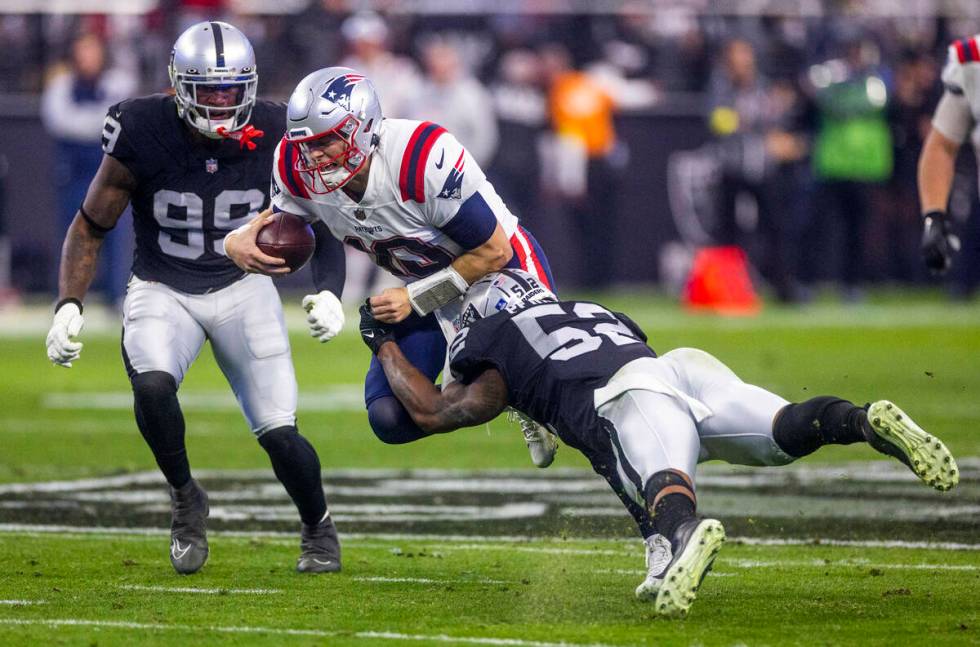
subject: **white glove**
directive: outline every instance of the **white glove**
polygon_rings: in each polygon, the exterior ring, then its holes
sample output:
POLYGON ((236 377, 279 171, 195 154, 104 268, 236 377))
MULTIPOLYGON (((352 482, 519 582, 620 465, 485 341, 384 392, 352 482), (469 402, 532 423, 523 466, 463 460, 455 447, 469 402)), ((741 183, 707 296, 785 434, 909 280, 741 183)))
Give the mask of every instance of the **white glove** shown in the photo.
POLYGON ((71 367, 73 361, 78 359, 83 346, 82 342, 72 341, 80 332, 84 324, 84 320, 79 305, 70 301, 59 307, 55 314, 52 325, 46 337, 47 355, 50 361, 57 365, 63 366, 67 368, 71 367))
POLYGON ((342 330, 345 320, 344 312, 341 302, 332 292, 325 290, 317 294, 307 295, 302 299, 302 305, 308 314, 307 320, 311 336, 317 339, 322 343, 331 340, 342 330))

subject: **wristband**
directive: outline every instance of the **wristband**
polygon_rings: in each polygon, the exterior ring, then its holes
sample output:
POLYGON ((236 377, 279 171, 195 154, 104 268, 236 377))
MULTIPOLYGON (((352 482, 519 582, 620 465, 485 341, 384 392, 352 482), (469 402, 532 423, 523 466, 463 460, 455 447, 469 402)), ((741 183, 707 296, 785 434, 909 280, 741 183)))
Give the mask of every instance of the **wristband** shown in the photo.
POLYGON ((69 303, 73 303, 78 307, 80 315, 83 310, 83 306, 82 302, 78 299, 74 297, 68 297, 58 301, 55 307, 55 313, 57 313, 60 308, 69 303))
POLYGON ((470 286, 466 281, 451 265, 442 270, 408 285, 407 289, 410 302, 415 312, 422 316, 426 316, 430 313, 462 296, 470 286))

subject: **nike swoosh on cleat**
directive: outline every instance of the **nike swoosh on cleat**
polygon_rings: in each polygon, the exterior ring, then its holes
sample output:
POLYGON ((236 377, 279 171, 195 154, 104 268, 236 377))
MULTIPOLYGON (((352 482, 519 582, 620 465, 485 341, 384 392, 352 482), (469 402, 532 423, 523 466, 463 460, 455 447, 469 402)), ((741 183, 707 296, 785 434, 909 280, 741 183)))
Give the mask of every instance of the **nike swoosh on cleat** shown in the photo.
POLYGON ((362 333, 364 337, 371 338, 375 337, 373 332, 369 333, 365 332, 366 333, 362 333))
POLYGON ((181 548, 179 541, 175 539, 172 544, 171 551, 172 556, 177 560, 181 560, 187 553, 191 549, 191 544, 188 544, 187 547, 181 548))
POLYGON ((323 565, 329 565, 333 563, 332 560, 328 560, 324 561, 314 558, 312 558, 312 561, 318 564, 323 565))
POLYGON ((442 152, 440 159, 435 165, 437 169, 441 169, 443 167, 445 156, 445 149, 443 149, 442 152))

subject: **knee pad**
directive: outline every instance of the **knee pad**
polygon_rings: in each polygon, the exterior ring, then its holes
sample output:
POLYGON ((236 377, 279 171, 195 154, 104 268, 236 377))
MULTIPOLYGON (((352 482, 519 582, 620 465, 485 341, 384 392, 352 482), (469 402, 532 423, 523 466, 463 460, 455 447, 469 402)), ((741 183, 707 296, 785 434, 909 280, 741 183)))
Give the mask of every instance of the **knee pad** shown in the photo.
POLYGON ((177 391, 177 384, 175 379, 171 374, 164 371, 151 371, 143 373, 136 373, 131 378, 131 384, 137 404, 151 405, 176 395, 177 391))
POLYGON ((428 435, 417 426, 400 402, 394 396, 385 396, 373 400, 368 406, 368 418, 372 429, 378 439, 387 444, 403 444, 417 440, 428 435))

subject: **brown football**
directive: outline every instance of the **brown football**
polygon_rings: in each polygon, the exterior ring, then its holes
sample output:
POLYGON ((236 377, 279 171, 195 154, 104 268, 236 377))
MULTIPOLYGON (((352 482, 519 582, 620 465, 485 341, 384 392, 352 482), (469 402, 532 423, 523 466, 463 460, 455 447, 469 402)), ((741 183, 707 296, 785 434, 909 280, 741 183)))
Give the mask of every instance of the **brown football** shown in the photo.
POLYGON ((308 262, 315 250, 315 238, 312 228, 306 221, 299 217, 285 212, 279 212, 273 215, 273 220, 264 226, 259 232, 256 239, 257 246, 266 254, 284 259, 292 272, 296 271, 308 262))

